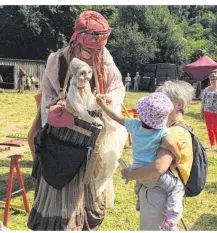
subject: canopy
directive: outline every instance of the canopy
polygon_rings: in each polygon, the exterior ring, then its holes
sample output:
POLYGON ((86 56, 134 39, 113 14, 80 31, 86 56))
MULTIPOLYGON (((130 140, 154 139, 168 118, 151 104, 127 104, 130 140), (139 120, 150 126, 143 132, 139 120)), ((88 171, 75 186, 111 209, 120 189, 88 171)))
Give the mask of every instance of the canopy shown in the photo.
POLYGON ((213 61, 210 57, 206 56, 202 56, 201 58, 194 62, 190 64, 185 65, 184 68, 185 73, 186 73, 191 77, 199 81, 201 81, 208 77, 213 70, 217 69, 217 62, 213 61))

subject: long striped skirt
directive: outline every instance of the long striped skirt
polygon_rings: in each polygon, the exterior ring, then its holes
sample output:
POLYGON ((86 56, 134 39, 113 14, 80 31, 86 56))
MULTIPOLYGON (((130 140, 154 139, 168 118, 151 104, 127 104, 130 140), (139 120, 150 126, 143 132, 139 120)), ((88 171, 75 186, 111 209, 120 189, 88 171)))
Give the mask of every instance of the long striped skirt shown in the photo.
POLYGON ((68 185, 64 187, 60 190, 58 190, 47 184, 41 175, 41 169, 39 168, 38 172, 35 199, 28 221, 28 227, 33 230, 78 230, 76 231, 85 230, 97 230, 100 225, 104 219, 106 206, 105 205, 106 202, 105 197, 105 191, 100 197, 96 197, 93 183, 91 180, 90 184, 86 185, 83 184, 83 180, 86 166, 85 162, 80 169, 79 172, 68 185))

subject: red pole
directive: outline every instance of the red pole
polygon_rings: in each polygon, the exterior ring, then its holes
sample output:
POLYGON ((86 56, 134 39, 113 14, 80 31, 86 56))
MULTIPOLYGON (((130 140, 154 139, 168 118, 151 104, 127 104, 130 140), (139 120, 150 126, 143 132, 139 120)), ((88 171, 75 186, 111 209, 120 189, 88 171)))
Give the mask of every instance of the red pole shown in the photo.
POLYGON ((15 158, 11 157, 10 170, 8 184, 6 197, 6 201, 4 215, 4 225, 7 227, 9 215, 10 205, 12 189, 14 177, 14 169, 15 165, 14 163, 14 159, 15 158))
POLYGON ((18 159, 22 158, 18 155, 18 156, 16 155, 14 159, 15 159, 15 164, 16 170, 18 177, 19 184, 21 189, 22 189, 22 194, 25 208, 26 212, 30 213, 30 209, 27 197, 25 188, 22 176, 20 169, 19 162, 18 164, 18 159))

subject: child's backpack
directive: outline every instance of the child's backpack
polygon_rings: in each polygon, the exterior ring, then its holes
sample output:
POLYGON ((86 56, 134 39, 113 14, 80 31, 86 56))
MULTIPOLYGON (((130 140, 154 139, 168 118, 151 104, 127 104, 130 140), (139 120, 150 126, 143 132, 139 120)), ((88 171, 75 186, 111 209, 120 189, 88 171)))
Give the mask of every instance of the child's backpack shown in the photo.
MULTIPOLYGON (((193 162, 190 175, 188 180, 186 184, 185 185, 185 196, 188 197, 193 197, 199 195, 203 189, 204 189, 207 177, 208 165, 208 159, 207 154, 203 146, 197 136, 193 133, 191 129, 189 129, 183 122, 179 122, 174 125, 174 126, 178 126, 182 127, 188 131, 191 135, 192 139, 193 155, 193 162)), ((177 167, 176 170, 182 182, 184 183, 182 177, 180 170, 177 167)))

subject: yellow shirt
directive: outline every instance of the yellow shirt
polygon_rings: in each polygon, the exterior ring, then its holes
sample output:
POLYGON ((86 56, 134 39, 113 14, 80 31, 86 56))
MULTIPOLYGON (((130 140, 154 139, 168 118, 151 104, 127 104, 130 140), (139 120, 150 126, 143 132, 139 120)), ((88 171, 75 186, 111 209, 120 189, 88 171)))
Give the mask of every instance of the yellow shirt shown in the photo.
MULTIPOLYGON (((179 168, 184 182, 187 183, 188 179, 190 175, 192 165, 193 161, 193 156, 192 139, 191 135, 187 130, 180 126, 171 126, 170 129, 171 134, 173 138, 176 142, 179 148, 180 148, 181 156, 181 158, 178 167, 179 168)), ((178 178, 178 175, 175 169, 172 169, 172 171, 178 178)))

